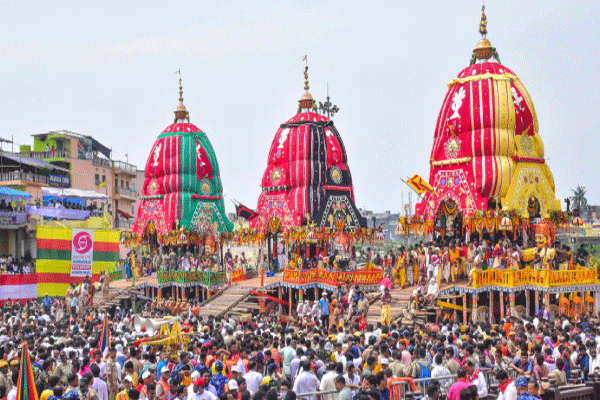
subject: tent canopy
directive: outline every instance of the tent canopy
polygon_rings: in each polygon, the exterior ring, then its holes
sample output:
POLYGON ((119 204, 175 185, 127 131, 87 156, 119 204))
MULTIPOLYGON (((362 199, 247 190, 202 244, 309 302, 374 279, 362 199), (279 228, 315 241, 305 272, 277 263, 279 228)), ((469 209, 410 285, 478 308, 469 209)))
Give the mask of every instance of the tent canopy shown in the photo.
POLYGON ((108 195, 89 190, 82 190, 70 188, 60 189, 62 188, 47 187, 43 187, 42 190, 43 196, 71 197, 85 199, 94 200, 107 199, 108 195))
POLYGON ((27 165, 33 168, 40 168, 48 170, 57 170, 65 172, 70 172, 70 170, 59 167, 44 160, 39 159, 31 157, 24 156, 19 154, 11 154, 3 152, 0 155, 5 158, 19 164, 27 165))
POLYGON ((31 197, 31 195, 25 192, 21 191, 8 187, 0 187, 0 197, 7 197, 5 196, 14 197, 20 197, 27 198, 31 197))

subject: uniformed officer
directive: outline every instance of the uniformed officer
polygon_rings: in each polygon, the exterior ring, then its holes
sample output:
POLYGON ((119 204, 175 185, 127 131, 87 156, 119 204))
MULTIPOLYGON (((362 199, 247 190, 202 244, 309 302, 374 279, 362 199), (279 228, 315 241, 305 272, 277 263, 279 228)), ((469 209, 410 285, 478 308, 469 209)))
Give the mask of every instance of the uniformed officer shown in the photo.
MULTIPOLYGON (((71 361, 67 357, 66 350, 61 350, 59 354, 59 361, 57 366, 55 370, 55 374, 59 377, 62 384, 66 386, 68 383, 68 376, 72 373, 72 368, 71 361)), ((0 370, 1 372, 1 367, 0 370)))
POLYGON ((118 366, 116 362, 116 356, 117 352, 115 347, 110 347, 108 353, 109 357, 106 366, 106 374, 107 384, 109 392, 109 399, 115 399, 118 392, 119 381, 118 378, 118 366))
POLYGON ((78 393, 79 400, 99 400, 98 394, 97 393, 90 385, 90 383, 87 377, 83 377, 82 379, 81 377, 78 393))
POLYGON ((6 360, 2 359, 0 361, 0 386, 4 386, 8 391, 12 386, 12 385, 9 381, 7 373, 8 373, 8 363, 6 360))

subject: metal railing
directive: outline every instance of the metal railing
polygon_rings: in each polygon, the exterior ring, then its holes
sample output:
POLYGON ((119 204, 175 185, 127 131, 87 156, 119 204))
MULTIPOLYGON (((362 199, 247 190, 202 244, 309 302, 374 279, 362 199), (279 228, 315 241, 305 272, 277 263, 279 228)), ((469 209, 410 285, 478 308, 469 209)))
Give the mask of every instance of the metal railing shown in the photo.
MULTIPOLYGON (((438 398, 445 398, 450 387, 453 384, 457 381, 457 374, 449 375, 428 378, 412 379, 413 382, 421 396, 426 396, 426 391, 428 386, 423 384, 425 382, 429 383, 433 380, 437 380, 438 382, 442 383, 440 397, 438 398)), ((411 389, 410 381, 405 380, 395 381, 391 383, 393 393, 390 393, 390 398, 397 400, 401 399, 405 400, 407 393, 414 393, 411 389)), ((486 382, 488 394, 490 393, 490 387, 497 384, 493 369, 481 370, 484 375, 486 382)))
POLYGON ((137 192, 133 190, 127 188, 115 187, 114 192, 115 190, 115 194, 117 194, 130 197, 136 199, 137 199, 137 192))
POLYGON ((136 174, 137 169, 136 166, 126 162, 120 161, 113 161, 113 168, 120 169, 120 170, 134 174, 136 174))
POLYGON ((112 168, 112 163, 110 160, 101 158, 97 156, 93 156, 92 161, 93 164, 99 166, 107 167, 108 168, 112 168))
POLYGON ((131 230, 133 227, 133 222, 123 219, 120 219, 115 221, 115 228, 127 229, 131 230))
POLYGON ((337 400, 337 396, 338 394, 337 390, 330 390, 328 391, 323 391, 304 393, 300 394, 296 393, 296 398, 304 400, 337 400))
POLYGON ((23 212, 13 211, 14 212, 6 211, 0 211, 0 226, 17 225, 23 225, 27 223, 27 213, 23 212))
POLYGON ((15 181, 20 180, 45 184, 49 184, 49 180, 48 176, 41 175, 30 173, 15 171, 16 172, 0 173, 0 181, 15 181))
POLYGON ((21 154, 33 158, 44 160, 46 159, 59 158, 70 158, 71 154, 70 150, 55 150, 54 151, 50 150, 46 151, 24 152, 19 153, 21 154))

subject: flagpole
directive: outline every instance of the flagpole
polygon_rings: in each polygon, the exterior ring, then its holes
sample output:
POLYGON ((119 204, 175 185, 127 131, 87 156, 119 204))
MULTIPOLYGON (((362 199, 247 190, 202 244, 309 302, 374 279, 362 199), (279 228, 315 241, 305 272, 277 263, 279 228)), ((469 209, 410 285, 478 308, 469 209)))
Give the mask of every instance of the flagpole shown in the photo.
MULTIPOLYGON (((406 184, 412 190, 418 195, 420 199, 424 201, 424 199, 421 194, 420 194, 406 181, 400 177, 400 180, 406 184)), ((433 211, 433 209, 426 201, 427 206, 433 211)))

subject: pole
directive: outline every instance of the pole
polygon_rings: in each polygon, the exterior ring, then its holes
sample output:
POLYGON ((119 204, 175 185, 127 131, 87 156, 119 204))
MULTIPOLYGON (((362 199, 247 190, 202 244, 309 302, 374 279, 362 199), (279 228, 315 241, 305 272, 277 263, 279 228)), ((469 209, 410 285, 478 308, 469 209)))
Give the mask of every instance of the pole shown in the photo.
POLYGON ((530 290, 526 290, 526 316, 529 317, 530 317, 531 313, 530 311, 531 301, 531 295, 530 290))
POLYGON ((478 299, 478 295, 477 293, 473 293, 472 296, 472 321, 474 322, 478 320, 477 315, 478 299))
POLYGON ((509 295, 510 307, 510 311, 509 315, 513 316, 516 314, 515 309, 515 294, 514 292, 510 292, 509 295))
POLYGON ((491 291, 489 293, 489 303, 490 311, 489 316, 491 324, 492 323, 494 323, 495 316, 494 313, 494 293, 495 292, 491 291))
POLYGON ((467 323, 467 294, 465 293, 463 293, 463 325, 466 325, 467 323))
POLYGON ((271 239, 271 232, 267 233, 267 241, 268 259, 268 264, 269 270, 272 270, 272 258, 271 239))

